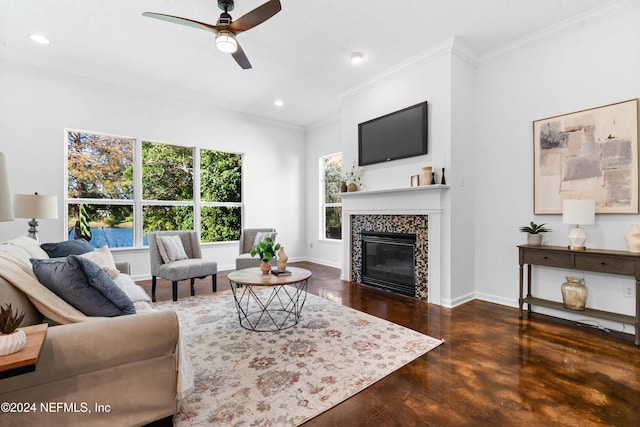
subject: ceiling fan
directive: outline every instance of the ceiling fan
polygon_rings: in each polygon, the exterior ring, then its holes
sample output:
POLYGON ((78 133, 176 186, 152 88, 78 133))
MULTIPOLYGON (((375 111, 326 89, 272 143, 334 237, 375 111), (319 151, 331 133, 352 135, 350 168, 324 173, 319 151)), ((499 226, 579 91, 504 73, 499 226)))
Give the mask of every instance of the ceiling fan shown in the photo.
POLYGON ((192 27, 212 32, 216 34, 216 45, 220 51, 231 53, 236 62, 244 69, 248 69, 252 67, 246 55, 236 39, 236 35, 240 33, 248 30, 262 23, 272 17, 281 10, 281 5, 279 0, 271 0, 256 8, 234 21, 229 13, 234 9, 234 0, 218 0, 218 5, 222 12, 218 20, 216 25, 209 24, 185 18, 164 14, 149 12, 142 13, 144 16, 192 27))

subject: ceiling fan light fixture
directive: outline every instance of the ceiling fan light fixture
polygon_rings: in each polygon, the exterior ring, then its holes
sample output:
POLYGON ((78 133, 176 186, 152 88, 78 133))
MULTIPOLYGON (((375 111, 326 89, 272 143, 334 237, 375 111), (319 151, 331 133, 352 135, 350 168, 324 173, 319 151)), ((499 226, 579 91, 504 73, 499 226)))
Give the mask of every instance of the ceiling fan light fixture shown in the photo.
POLYGON ((224 30, 220 30, 215 39, 216 45, 219 50, 226 53, 235 53, 238 48, 237 40, 236 42, 235 36, 232 32, 224 30))

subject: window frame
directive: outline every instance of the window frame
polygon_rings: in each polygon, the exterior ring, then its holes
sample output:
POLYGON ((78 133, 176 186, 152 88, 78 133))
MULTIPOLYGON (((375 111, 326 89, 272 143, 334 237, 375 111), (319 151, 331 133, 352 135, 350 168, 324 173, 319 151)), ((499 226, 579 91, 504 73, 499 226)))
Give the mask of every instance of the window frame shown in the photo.
MULTIPOLYGON (((133 246, 112 247, 111 250, 127 250, 148 248, 148 244, 144 244, 143 215, 143 207, 148 206, 189 206, 193 208, 193 230, 201 230, 201 206, 224 207, 236 207, 240 209, 240 232, 244 226, 244 165, 245 157, 244 153, 194 146, 189 146, 151 140, 151 139, 119 135, 104 132, 83 130, 72 128, 64 128, 64 215, 63 222, 65 229, 65 237, 69 239, 69 205, 80 203, 98 205, 117 205, 132 206, 133 220, 133 246), (68 136, 70 132, 98 135, 133 140, 133 199, 73 198, 69 196, 69 149, 68 136), (193 200, 186 201, 176 200, 157 200, 143 199, 142 188, 143 181, 142 160, 142 143, 161 144, 191 149, 193 154, 193 200), (202 202, 200 184, 200 150, 215 151, 232 154, 239 155, 241 167, 240 174, 240 202, 202 202)), ((214 245, 237 241, 200 242, 203 245, 214 245)))
MULTIPOLYGON (((342 208, 342 200, 340 197, 340 202, 332 203, 326 203, 326 191, 325 178, 326 174, 325 163, 328 158, 340 156, 341 163, 343 161, 342 152, 336 152, 331 154, 323 155, 319 157, 319 197, 320 195, 319 204, 319 239, 329 242, 341 242, 343 239, 342 233, 339 239, 327 237, 326 212, 328 208, 333 208, 337 207, 342 208)), ((342 218, 341 216, 340 221, 341 229, 342 227, 342 218)))

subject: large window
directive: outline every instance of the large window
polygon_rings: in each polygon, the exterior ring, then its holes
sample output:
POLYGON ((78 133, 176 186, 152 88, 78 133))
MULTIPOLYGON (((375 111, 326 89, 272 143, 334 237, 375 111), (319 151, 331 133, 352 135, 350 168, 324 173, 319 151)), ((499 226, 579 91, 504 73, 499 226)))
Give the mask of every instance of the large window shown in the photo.
POLYGON ((238 154, 207 150, 200 150, 200 198, 201 238, 203 242, 238 240, 240 236, 242 213, 241 181, 242 171, 242 156, 238 154))
POLYGON ((128 138, 77 131, 67 131, 68 162, 67 167, 68 186, 67 205, 69 239, 86 238, 94 246, 127 247, 147 245, 147 233, 156 230, 200 230, 202 242, 217 242, 239 239, 242 221, 241 177, 242 154, 238 154, 171 145, 128 138))
POLYGON ((321 205, 322 229, 322 238, 340 240, 342 227, 341 221, 342 217, 342 209, 340 193, 341 189, 342 161, 342 154, 339 153, 327 156, 320 157, 321 180, 321 193, 322 201, 321 205))

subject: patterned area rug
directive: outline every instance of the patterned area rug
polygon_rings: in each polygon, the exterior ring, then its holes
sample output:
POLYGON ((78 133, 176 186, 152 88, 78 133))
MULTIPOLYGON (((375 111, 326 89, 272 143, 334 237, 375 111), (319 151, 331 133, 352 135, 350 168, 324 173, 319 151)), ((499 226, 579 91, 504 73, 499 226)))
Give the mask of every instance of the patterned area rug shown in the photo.
POLYGON ((308 293, 299 325, 279 332, 252 332, 240 327, 231 290, 213 295, 189 297, 181 300, 155 303, 160 310, 174 310, 178 315, 195 374, 195 391, 181 404, 181 410, 174 418, 174 426, 216 425, 257 426, 293 426, 298 425, 329 409, 413 360, 440 345, 442 341, 308 293))

